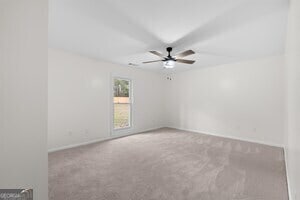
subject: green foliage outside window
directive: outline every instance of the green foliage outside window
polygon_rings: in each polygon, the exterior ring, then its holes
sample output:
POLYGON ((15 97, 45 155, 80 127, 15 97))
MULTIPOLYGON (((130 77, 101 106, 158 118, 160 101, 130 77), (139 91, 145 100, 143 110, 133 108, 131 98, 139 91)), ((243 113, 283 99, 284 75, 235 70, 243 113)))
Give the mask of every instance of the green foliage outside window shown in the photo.
POLYGON ((129 81, 120 79, 114 79, 114 97, 129 97, 129 81))

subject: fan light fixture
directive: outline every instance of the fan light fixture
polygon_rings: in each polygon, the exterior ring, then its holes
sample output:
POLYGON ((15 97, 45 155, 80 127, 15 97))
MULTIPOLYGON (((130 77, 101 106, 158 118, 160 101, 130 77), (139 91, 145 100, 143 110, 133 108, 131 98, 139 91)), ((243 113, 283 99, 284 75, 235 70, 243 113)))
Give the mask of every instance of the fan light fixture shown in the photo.
POLYGON ((175 62, 187 64, 192 64, 196 61, 195 60, 191 60, 183 59, 182 58, 196 53, 192 50, 187 50, 178 54, 174 56, 171 56, 172 47, 171 47, 166 48, 166 49, 169 55, 165 56, 161 53, 157 51, 150 51, 150 53, 151 53, 161 58, 159 59, 161 60, 156 60, 143 62, 144 64, 151 63, 159 62, 163 62, 164 69, 165 68, 170 69, 175 67, 175 62))
POLYGON ((175 61, 173 60, 168 60, 163 62, 165 68, 171 69, 169 68, 174 68, 175 64, 175 61))

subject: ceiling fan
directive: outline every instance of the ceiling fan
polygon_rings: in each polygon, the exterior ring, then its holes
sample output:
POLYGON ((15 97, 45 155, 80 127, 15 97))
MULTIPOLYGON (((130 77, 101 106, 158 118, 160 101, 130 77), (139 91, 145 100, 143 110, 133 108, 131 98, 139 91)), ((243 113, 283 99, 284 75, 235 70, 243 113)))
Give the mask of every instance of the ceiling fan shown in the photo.
POLYGON ((188 64, 192 64, 196 61, 194 60, 190 60, 182 59, 182 58, 196 53, 192 50, 187 50, 178 54, 174 56, 171 56, 172 47, 167 47, 166 49, 169 55, 165 56, 161 53, 157 51, 148 51, 151 53, 162 58, 161 60, 157 60, 151 61, 143 62, 144 64, 158 62, 163 62, 165 68, 172 68, 174 67, 176 62, 181 63, 188 64))

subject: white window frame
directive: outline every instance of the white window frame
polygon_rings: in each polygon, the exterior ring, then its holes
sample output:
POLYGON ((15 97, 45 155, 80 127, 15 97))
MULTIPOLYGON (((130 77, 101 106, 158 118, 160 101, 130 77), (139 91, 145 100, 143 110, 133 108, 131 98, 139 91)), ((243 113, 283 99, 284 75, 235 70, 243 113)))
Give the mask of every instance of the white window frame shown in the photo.
POLYGON ((133 111, 133 100, 132 95, 133 97, 132 88, 133 84, 132 83, 132 79, 126 77, 120 76, 112 76, 111 83, 111 96, 110 100, 111 104, 111 112, 112 110, 111 119, 111 134, 113 135, 117 135, 128 134, 131 132, 133 123, 133 119, 132 115, 133 111), (124 80, 129 82, 129 102, 130 106, 129 115, 129 126, 121 128, 115 128, 114 125, 114 81, 115 79, 124 80))

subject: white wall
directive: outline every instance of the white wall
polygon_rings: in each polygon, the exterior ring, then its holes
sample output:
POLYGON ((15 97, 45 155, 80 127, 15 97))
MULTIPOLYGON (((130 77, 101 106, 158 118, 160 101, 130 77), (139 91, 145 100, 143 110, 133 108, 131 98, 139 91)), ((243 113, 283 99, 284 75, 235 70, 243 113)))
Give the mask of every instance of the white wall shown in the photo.
POLYGON ((111 76, 118 76, 132 79, 133 89, 133 128, 127 133, 134 133, 163 126, 163 116, 164 112, 163 101, 164 97, 163 76, 159 74, 138 69, 126 66, 119 66, 112 64, 99 61, 57 49, 49 49, 49 81, 48 90, 49 94, 48 121, 48 148, 51 150, 66 146, 110 137, 111 127, 111 93, 112 85, 111 76))
POLYGON ((291 200, 300 200, 300 144, 300 78, 300 13, 300 1, 294 0, 290 0, 289 25, 288 29, 287 42, 286 69, 286 81, 286 96, 287 94, 286 104, 287 120, 285 144, 287 165, 290 191, 291 197, 290 195, 291 200))
POLYGON ((48 4, 47 0, 0 0, 0 188, 34 188, 34 199, 44 200, 48 200, 47 185, 47 79, 47 21, 48 4))
POLYGON ((193 70, 182 73, 171 75, 172 81, 167 81, 167 99, 166 103, 168 116, 167 126, 172 127, 190 130, 246 140, 281 146, 283 145, 283 115, 284 111, 283 106, 283 69, 284 61, 283 57, 271 57, 269 58, 219 66, 205 68, 197 70, 193 70))
POLYGON ((48 148, 51 150, 70 145, 78 144, 95 140, 109 138, 111 130, 111 90, 111 76, 116 75, 131 78, 133 82, 134 103, 133 116, 133 129, 128 133, 134 133, 146 130, 165 126, 236 138, 279 146, 283 146, 284 118, 284 57, 282 56, 268 58, 189 71, 172 75, 172 81, 167 80, 165 75, 158 74, 134 68, 114 65, 57 49, 49 49, 49 107, 48 148))

